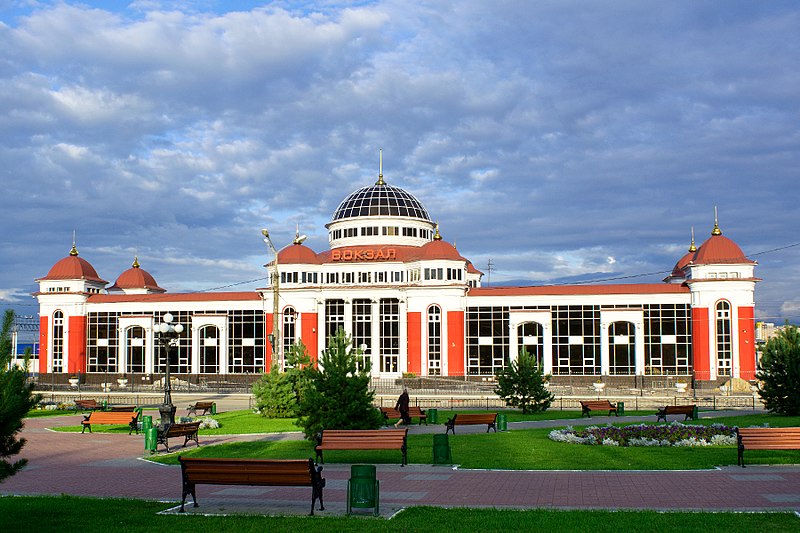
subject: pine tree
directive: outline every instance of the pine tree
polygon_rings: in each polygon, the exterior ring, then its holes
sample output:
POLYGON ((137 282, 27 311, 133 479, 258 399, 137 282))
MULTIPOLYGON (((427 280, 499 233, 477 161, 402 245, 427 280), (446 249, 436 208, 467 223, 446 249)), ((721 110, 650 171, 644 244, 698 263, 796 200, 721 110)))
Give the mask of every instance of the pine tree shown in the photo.
POLYGON ((357 359, 361 351, 351 349, 351 338, 340 328, 329 341, 328 348, 323 351, 318 368, 314 368, 309 371, 310 382, 301 399, 299 411, 300 417, 298 424, 302 427, 307 438, 311 439, 324 429, 378 429, 382 424, 383 418, 379 410, 373 406, 374 391, 369 390, 370 376, 368 370, 358 370, 357 359))
POLYGON ((282 372, 277 363, 273 364, 269 373, 265 373, 253 386, 253 393, 256 400, 256 405, 263 417, 278 418, 292 418, 297 416, 300 399, 309 381, 308 374, 311 361, 305 345, 300 341, 290 347, 289 351, 286 355, 286 369, 282 372))
POLYGON ((797 327, 787 325, 777 336, 768 340, 764 348, 759 365, 759 370, 756 376, 761 381, 759 393, 769 411, 787 415, 800 415, 800 332, 797 327))
MULTIPOLYGON (((10 458, 20 452, 25 443, 25 439, 16 437, 23 427, 23 419, 29 410, 34 407, 38 399, 33 393, 33 383, 28 383, 25 370, 16 366, 10 367, 12 348, 11 332, 14 319, 14 310, 7 310, 3 318, 2 329, 0 329, 0 481, 14 474, 26 465, 27 460, 23 458, 11 463, 10 458)), ((26 367, 31 350, 26 350, 26 367)))
POLYGON ((495 392, 511 406, 521 408, 523 413, 537 412, 544 411, 550 406, 555 397, 545 386, 548 380, 544 374, 535 357, 527 352, 523 346, 520 350, 518 359, 512 362, 497 374, 497 385, 495 392))

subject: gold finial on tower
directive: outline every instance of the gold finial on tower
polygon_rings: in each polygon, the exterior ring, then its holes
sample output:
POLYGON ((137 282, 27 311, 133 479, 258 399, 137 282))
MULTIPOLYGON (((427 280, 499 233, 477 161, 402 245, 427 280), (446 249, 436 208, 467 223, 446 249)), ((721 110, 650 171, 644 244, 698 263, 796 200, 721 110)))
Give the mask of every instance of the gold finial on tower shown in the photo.
POLYGON ((384 185, 386 184, 383 178, 382 165, 382 149, 383 148, 379 149, 379 173, 378 180, 375 185, 384 185))
POLYGON ((76 247, 76 234, 75 230, 73 230, 73 234, 72 247, 69 253, 70 256, 77 256, 79 255, 76 247))
POLYGON ((691 241, 690 246, 688 250, 690 252, 696 252, 697 248, 695 244, 694 229, 692 225, 691 230, 691 241))
POLYGON ((715 206, 714 209, 714 227, 711 233, 713 237, 714 236, 718 235, 722 235, 722 233, 719 227, 718 223, 718 219, 717 206, 715 206))
POLYGON ((134 261, 132 264, 132 267, 135 268, 140 268, 140 265, 138 261, 138 256, 135 256, 134 261))
POLYGON ((433 238, 434 241, 438 241, 442 240, 442 237, 439 231, 439 224, 437 223, 435 227, 435 232, 433 238))

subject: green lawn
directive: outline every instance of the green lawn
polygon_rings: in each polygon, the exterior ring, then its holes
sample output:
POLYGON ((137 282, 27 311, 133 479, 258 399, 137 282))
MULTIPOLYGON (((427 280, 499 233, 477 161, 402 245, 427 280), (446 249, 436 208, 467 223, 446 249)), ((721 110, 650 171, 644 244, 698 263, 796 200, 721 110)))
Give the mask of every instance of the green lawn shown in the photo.
POLYGON ((270 517, 239 515, 217 516, 157 514, 173 505, 159 502, 119 499, 98 499, 67 496, 53 497, 27 497, 0 497, 0 514, 3 518, 3 527, 16 533, 73 531, 106 533, 110 531, 118 533, 162 531, 204 531, 242 533, 251 532, 404 532, 485 531, 490 532, 523 531, 590 531, 594 533, 616 533, 623 531, 702 533, 713 531, 769 531, 773 533, 800 531, 800 517, 790 512, 761 513, 622 511, 503 510, 491 509, 446 509, 426 507, 409 508, 389 520, 367 517, 342 517, 306 516, 270 517))
MULTIPOLYGON (((453 461, 463 468, 488 469, 545 470, 683 470, 712 468, 721 465, 734 465, 738 462, 736 446, 717 446, 684 448, 624 447, 596 446, 560 443, 548 439, 549 429, 526 429, 506 432, 450 435, 449 439, 453 461)), ((304 440, 283 440, 234 443, 206 447, 183 449, 178 453, 188 456, 223 457, 302 458, 314 457, 313 444, 304 440)), ((401 455, 399 451, 327 451, 324 458, 328 463, 349 463, 366 462, 384 464, 400 464, 401 455)), ((800 425, 800 418, 765 414, 757 414, 721 419, 723 423, 747 426, 767 424, 774 427, 800 425)), ((411 434, 408 438, 408 463, 432 464, 433 434, 411 434)), ((752 451, 746 454, 747 464, 800 464, 800 451, 752 451)), ((157 462, 177 465, 177 453, 153 458, 157 462)), ((697 422, 703 425, 721 421, 706 419, 697 422)))

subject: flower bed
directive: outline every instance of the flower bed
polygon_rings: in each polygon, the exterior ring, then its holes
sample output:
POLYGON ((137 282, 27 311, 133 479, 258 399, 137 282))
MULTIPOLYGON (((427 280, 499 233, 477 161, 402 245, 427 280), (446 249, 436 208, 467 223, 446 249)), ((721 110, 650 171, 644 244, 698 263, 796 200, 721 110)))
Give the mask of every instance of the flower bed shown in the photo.
POLYGON ((690 446, 733 445, 737 443, 735 428, 719 424, 713 424, 708 426, 698 425, 688 425, 676 422, 664 425, 651 425, 643 424, 623 426, 619 427, 610 425, 602 427, 592 426, 580 429, 574 429, 569 426, 564 429, 550 431, 549 439, 559 442, 581 444, 615 446, 690 446))

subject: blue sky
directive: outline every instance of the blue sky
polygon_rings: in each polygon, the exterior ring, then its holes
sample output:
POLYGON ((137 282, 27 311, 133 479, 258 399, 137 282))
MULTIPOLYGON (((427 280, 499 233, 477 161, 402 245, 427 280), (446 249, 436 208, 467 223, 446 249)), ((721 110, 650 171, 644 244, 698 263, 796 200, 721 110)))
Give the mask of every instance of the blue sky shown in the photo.
POLYGON ((347 193, 376 181, 379 148, 383 148, 385 180, 416 195, 440 224, 442 235, 483 271, 492 259, 492 283, 659 282, 687 250, 692 226, 699 244, 710 235, 716 205, 722 230, 758 263, 757 318, 800 322, 800 247, 797 187, 800 157, 800 7, 794 2, 503 1, 339 2, 44 2, 0 0, 0 173, 5 192, 0 197, 0 305, 28 315, 38 311, 30 294, 52 265, 69 252, 74 230, 80 253, 111 283, 138 257, 141 265, 171 292, 232 287, 247 291, 263 284, 263 265, 269 258, 258 229, 268 226, 277 244, 288 244, 298 226, 316 252, 327 248, 326 222, 347 193))

